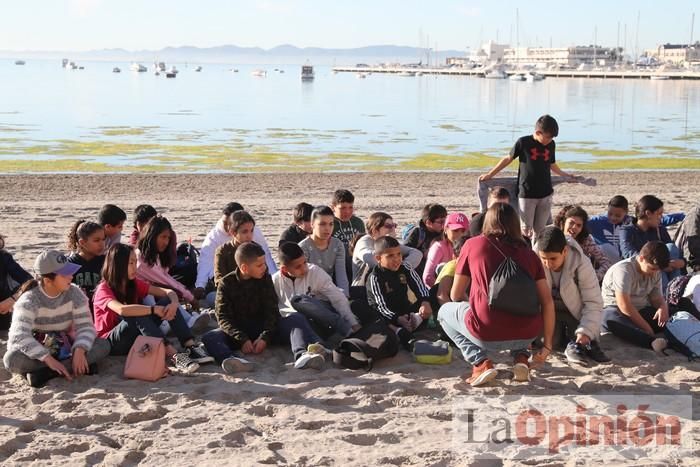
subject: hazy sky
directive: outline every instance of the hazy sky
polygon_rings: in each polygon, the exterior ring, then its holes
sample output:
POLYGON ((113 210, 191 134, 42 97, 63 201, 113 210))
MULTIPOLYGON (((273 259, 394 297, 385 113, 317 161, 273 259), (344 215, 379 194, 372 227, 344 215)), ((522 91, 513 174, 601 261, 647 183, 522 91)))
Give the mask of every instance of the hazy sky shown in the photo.
MULTIPOLYGON (((634 52, 638 11, 640 15, 638 41, 640 50, 667 42, 687 42, 691 35, 691 17, 695 9, 700 14, 700 3, 693 1, 630 0, 548 1, 523 2, 498 0, 480 1, 426 0, 4 0, 0 16, 0 50, 87 50, 107 48, 158 49, 167 46, 192 45, 202 47, 230 44, 268 48, 281 44, 342 48, 386 44, 426 46, 428 36, 432 47, 462 50, 489 39, 516 44, 516 8, 519 8, 519 45, 561 46, 593 43, 596 26, 599 44, 614 46, 618 41, 618 22, 620 26, 620 45, 625 44, 624 29, 627 24, 627 51, 634 52)), ((700 16, 692 38, 700 39, 700 16)))

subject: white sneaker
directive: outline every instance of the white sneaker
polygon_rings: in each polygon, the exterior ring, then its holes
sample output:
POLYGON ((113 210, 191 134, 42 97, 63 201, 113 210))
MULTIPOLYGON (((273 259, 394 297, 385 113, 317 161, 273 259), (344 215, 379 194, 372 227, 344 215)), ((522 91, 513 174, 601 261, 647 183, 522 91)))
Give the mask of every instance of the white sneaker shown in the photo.
POLYGON ((316 353, 312 353, 307 351, 302 354, 294 363, 294 368, 299 369, 311 368, 316 369, 321 369, 325 362, 325 358, 320 354, 316 353))
POLYGON ((160 325, 159 327, 164 336, 166 336, 170 333, 171 329, 168 321, 163 320, 160 325))
POLYGON ((255 368, 255 364, 247 359, 233 356, 223 360, 221 366, 224 371, 229 374, 233 374, 243 372, 252 372, 255 368))

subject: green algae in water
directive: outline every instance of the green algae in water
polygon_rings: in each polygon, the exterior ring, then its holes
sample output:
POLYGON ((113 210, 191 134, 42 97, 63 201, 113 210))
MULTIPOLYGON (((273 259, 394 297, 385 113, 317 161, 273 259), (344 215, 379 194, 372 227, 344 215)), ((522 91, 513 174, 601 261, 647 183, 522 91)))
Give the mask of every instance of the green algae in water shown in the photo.
POLYGON ((466 132, 465 130, 455 125, 451 124, 441 124, 436 126, 436 128, 439 128, 447 131, 456 132, 466 132))

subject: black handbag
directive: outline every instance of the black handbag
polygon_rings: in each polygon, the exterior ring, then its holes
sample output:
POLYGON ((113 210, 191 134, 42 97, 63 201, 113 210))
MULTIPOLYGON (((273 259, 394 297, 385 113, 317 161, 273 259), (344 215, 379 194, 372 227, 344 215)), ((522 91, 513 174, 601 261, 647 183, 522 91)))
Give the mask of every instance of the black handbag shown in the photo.
POLYGON ((515 262, 512 258, 507 256, 494 244, 489 240, 491 244, 504 258, 490 280, 488 302, 490 308, 520 316, 533 316, 540 313, 540 306, 536 284, 532 277, 515 262))

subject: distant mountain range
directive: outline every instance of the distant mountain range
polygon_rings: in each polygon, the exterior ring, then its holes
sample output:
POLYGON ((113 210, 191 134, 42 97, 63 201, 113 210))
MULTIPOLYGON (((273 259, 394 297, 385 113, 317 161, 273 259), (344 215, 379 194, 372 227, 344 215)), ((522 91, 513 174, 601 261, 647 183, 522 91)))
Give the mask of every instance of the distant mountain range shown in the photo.
MULTIPOLYGON (((158 50, 145 50, 131 51, 119 48, 96 50, 84 52, 58 51, 0 51, 0 57, 18 59, 44 58, 51 59, 69 58, 75 60, 134 61, 151 61, 156 60, 169 62, 214 63, 278 63, 295 64, 310 60, 317 64, 353 64, 359 61, 378 62, 428 62, 428 50, 408 46, 386 45, 367 46, 358 48, 340 49, 313 47, 300 48, 289 44, 285 44, 268 49, 257 47, 241 47, 233 45, 226 45, 204 48, 191 46, 169 47, 158 50)), ((430 53, 430 63, 443 63, 446 57, 463 56, 467 51, 447 50, 430 53)))

